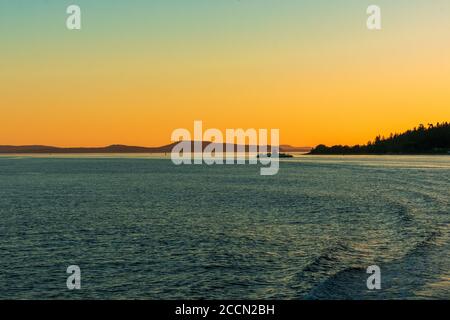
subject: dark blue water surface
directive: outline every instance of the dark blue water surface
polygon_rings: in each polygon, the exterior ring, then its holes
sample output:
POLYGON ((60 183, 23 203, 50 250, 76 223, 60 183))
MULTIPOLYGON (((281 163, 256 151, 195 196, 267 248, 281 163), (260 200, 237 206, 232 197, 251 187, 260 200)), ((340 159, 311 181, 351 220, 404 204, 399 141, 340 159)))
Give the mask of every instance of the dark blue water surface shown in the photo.
POLYGON ((0 164, 0 299, 86 299, 90 298, 173 299, 333 299, 450 298, 450 157, 300 157, 282 162, 277 176, 259 176, 259 167, 250 165, 176 166, 168 159, 110 156, 23 157, 1 156, 0 164), (381 269, 382 290, 371 291, 366 288, 366 267, 377 264, 381 269), (68 265, 78 265, 82 269, 81 290, 69 291, 66 286, 68 265))

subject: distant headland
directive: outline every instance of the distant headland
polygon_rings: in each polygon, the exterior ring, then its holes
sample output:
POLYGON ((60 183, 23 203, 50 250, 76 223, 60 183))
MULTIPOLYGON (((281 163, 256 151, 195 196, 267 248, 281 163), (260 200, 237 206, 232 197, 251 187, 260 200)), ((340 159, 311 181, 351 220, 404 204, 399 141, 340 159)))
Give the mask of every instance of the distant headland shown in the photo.
POLYGON ((311 150, 308 154, 317 155, 347 155, 370 154, 450 154, 450 123, 444 122, 445 123, 430 124, 426 127, 422 124, 417 127, 400 134, 392 134, 388 137, 377 136, 374 141, 370 141, 365 145, 346 146, 341 145, 337 145, 329 147, 324 145, 319 145, 311 150))
MULTIPOLYGON (((16 146, 0 145, 0 154, 71 154, 88 153, 95 154, 134 153, 170 153, 174 147, 178 142, 158 147, 144 147, 138 146, 116 145, 112 145, 104 147, 58 147, 38 145, 16 146)), ((295 147, 288 145, 280 145, 279 152, 300 152, 305 153, 310 151, 311 147, 295 147)), ((213 142, 202 142, 203 149, 213 142)), ((232 150, 237 150, 238 145, 234 145, 232 150)), ((245 146, 245 150, 248 152, 250 146, 245 146)), ((225 149, 225 143, 224 145, 224 151, 225 149)))

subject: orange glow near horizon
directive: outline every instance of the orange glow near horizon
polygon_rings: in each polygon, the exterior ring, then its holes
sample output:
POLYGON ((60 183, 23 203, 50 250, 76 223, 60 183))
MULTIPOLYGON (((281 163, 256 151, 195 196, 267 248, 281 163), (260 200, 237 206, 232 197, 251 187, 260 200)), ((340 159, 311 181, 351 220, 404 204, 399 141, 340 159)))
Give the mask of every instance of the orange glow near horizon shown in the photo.
MULTIPOLYGON (((113 13, 107 22, 98 9, 86 2, 84 11, 92 10, 81 32, 53 31, 54 26, 61 22, 56 9, 39 13, 45 21, 30 19, 31 11, 23 17, 7 18, 5 12, 16 8, 1 8, 0 39, 5 46, 0 55, 0 145, 103 146, 113 144, 156 146, 168 144, 173 130, 179 128, 193 129, 194 120, 202 120, 205 128, 255 128, 280 129, 280 143, 298 146, 314 146, 318 144, 363 144, 380 134, 398 133, 418 125, 450 120, 450 21, 438 10, 450 12, 450 4, 445 1, 434 7, 431 3, 405 12, 383 0, 386 12, 382 31, 372 33, 365 28, 364 6, 344 9, 327 15, 325 22, 316 21, 310 15, 298 20, 288 7, 273 11, 259 9, 256 3, 221 4, 226 10, 221 13, 209 8, 216 19, 197 20, 193 10, 169 26, 162 20, 147 23, 139 8, 127 11, 131 17, 121 20, 113 13), (155 32, 158 22, 165 34, 155 32), (12 34, 7 34, 6 27, 13 29, 12 34), (239 20, 233 25, 236 11, 239 20)), ((321 4, 307 9, 316 14, 320 11, 321 4)), ((171 12, 161 4, 161 12, 171 12)))

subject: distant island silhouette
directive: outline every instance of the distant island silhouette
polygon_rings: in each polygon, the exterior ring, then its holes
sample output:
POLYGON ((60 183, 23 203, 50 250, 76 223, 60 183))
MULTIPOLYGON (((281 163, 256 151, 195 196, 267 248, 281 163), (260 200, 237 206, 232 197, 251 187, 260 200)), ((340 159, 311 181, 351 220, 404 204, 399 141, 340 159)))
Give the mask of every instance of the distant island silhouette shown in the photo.
MULTIPOLYGON (((370 141, 365 145, 356 145, 352 146, 342 145, 328 146, 321 144, 314 148, 308 147, 296 147, 288 145, 280 145, 279 152, 294 152, 305 153, 313 155, 342 155, 375 154, 450 154, 450 123, 444 122, 442 123, 430 124, 426 127, 422 124, 417 127, 400 134, 392 134, 388 137, 377 136, 374 141, 370 141)), ((114 153, 170 153, 177 142, 166 145, 157 147, 152 147, 130 146, 117 144, 103 147, 59 147, 39 145, 28 145, 22 146, 0 145, 0 154, 58 154, 97 153, 101 154, 114 153)), ((202 149, 214 142, 202 141, 202 149)), ((249 152, 250 146, 244 146, 245 152, 249 152)), ((223 150, 227 150, 227 144, 222 144, 223 150)), ((238 145, 235 144, 232 147, 236 152, 238 145)), ((193 150, 194 141, 191 141, 193 150)))
MULTIPOLYGON (((158 147, 145 147, 121 145, 112 145, 104 147, 58 147, 38 145, 18 146, 0 145, 0 154, 66 154, 89 153, 98 153, 102 154, 113 153, 170 153, 174 146, 178 144, 178 142, 158 147)), ((308 152, 312 149, 309 147, 295 147, 288 145, 280 145, 279 152, 308 152)), ((202 149, 211 144, 212 142, 203 141, 202 144, 202 149)), ((238 145, 234 144, 233 146, 233 150, 237 150, 238 145)), ((244 146, 245 151, 249 152, 249 146, 244 146)), ((223 150, 226 150, 227 144, 222 144, 223 150)), ((194 150, 193 146, 194 142, 192 140, 192 150, 194 150)))
POLYGON ((450 125, 447 121, 443 123, 429 124, 427 128, 422 124, 417 127, 400 134, 392 134, 388 137, 377 136, 374 141, 370 141, 365 145, 357 145, 353 146, 341 145, 337 145, 329 147, 322 144, 315 147, 308 153, 314 155, 347 155, 370 154, 450 154, 450 125))

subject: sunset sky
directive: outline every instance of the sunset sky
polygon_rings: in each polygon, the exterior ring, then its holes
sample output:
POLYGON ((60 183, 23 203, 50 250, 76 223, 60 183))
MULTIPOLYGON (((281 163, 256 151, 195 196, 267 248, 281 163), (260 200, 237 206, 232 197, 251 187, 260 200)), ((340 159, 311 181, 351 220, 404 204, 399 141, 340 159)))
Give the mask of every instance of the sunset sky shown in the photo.
POLYGON ((419 124, 450 120, 450 0, 339 0, 101 0, 97 1, 79 0, 0 0, 0 145, 42 144, 60 146, 96 146, 119 144, 151 146, 169 144, 172 131, 177 128, 193 129, 193 120, 202 120, 206 128, 280 128, 280 143, 304 146, 365 143, 376 135, 403 131, 419 124), (369 4, 378 4, 382 10, 383 31, 369 31, 366 27, 366 9, 369 4), (82 31, 70 31, 65 28, 66 9, 69 4, 78 4, 82 11, 82 31))

